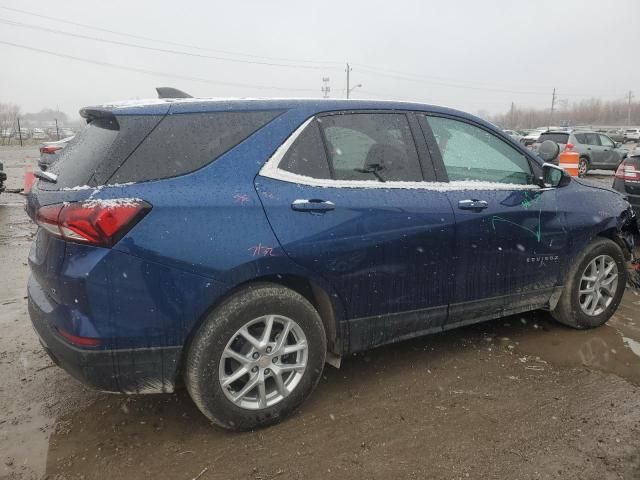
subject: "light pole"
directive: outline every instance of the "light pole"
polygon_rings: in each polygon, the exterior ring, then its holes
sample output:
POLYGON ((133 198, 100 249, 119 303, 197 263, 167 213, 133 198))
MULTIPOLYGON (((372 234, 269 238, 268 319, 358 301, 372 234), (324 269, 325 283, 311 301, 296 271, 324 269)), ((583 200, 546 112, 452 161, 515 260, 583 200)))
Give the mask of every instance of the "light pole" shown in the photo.
POLYGON ((358 84, 353 87, 352 87, 347 90, 347 99, 351 98, 350 97, 350 93, 356 89, 362 87, 362 84, 358 84))

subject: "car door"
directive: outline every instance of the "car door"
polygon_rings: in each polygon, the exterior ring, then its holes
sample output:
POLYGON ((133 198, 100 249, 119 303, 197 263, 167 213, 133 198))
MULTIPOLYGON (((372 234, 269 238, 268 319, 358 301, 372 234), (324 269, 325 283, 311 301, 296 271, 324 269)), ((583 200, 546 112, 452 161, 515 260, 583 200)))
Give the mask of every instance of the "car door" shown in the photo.
POLYGON ((456 225, 455 246, 455 286, 449 312, 450 325, 467 323, 497 316, 541 307, 548 301, 558 283, 562 260, 567 248, 567 236, 563 214, 557 212, 555 189, 537 187, 535 179, 539 174, 526 154, 503 139, 486 127, 457 117, 430 115, 420 116, 430 151, 455 214, 456 225))
POLYGON ((599 134, 599 138, 602 150, 602 166, 611 169, 615 169, 620 162, 621 158, 619 154, 615 148, 615 143, 608 136, 603 134, 599 134))
POLYGON ((350 351, 360 350, 412 334, 440 328, 446 318, 452 283, 454 244, 454 216, 447 196, 423 179, 433 180, 433 167, 428 163, 421 163, 419 158, 427 155, 426 145, 412 113, 337 112, 312 118, 296 131, 267 163, 256 180, 256 186, 269 220, 283 249, 292 260, 329 283, 343 302, 349 319, 350 351))
POLYGON ((587 151, 590 158, 590 162, 592 166, 596 167, 600 166, 604 163, 605 153, 603 148, 600 143, 600 139, 598 134, 594 132, 588 132, 584 134, 586 143, 587 151))

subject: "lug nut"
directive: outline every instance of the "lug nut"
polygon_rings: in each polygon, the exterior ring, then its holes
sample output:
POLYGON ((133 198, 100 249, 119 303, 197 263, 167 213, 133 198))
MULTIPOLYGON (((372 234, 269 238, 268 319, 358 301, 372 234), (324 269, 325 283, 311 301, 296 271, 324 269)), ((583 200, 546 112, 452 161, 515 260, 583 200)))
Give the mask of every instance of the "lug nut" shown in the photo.
POLYGON ((254 373, 258 371, 258 367, 253 367, 251 371, 254 373))
POLYGON ((267 375, 269 375, 271 372, 269 368, 268 368, 264 370, 264 374, 267 375))
POLYGON ((278 357, 274 357, 272 361, 274 362, 272 363, 277 363, 278 359, 278 357))
POLYGON ((254 359, 258 359, 259 358, 259 354, 258 352, 254 352, 252 355, 253 360, 254 359))
POLYGON ((268 353, 271 353, 272 349, 269 345, 266 349, 267 354, 268 353))

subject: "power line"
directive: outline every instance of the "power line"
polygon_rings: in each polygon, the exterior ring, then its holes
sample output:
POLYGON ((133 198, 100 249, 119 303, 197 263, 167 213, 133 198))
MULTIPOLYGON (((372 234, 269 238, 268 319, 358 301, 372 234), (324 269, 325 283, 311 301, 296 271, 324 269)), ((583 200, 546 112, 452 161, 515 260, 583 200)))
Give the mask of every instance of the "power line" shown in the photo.
POLYGON ((282 87, 219 81, 198 77, 187 76, 132 67, 79 57, 28 46, 0 40, 0 44, 6 45, 58 57, 102 66, 151 75, 200 82, 209 84, 230 86, 247 88, 266 89, 283 91, 316 92, 311 89, 282 87))
POLYGON ((283 58, 266 56, 221 50, 213 49, 199 46, 176 42, 150 37, 143 36, 112 30, 59 18, 6 6, 0 6, 1 9, 42 18, 53 21, 81 27, 89 29, 136 39, 161 43, 165 44, 215 53, 248 57, 253 58, 295 63, 312 63, 325 65, 329 64, 340 66, 342 62, 312 60, 283 58))
MULTIPOLYGON (((477 82, 469 82, 469 86, 458 81, 441 77, 423 76, 410 73, 391 70, 360 64, 350 64, 357 67, 367 74, 420 83, 426 83, 441 86, 463 89, 486 91, 491 91, 501 93, 547 96, 549 94, 545 91, 528 91, 512 90, 508 88, 490 87, 478 85, 477 82), (476 83, 476 87, 472 84, 476 83)), ((601 96, 590 94, 567 94, 564 96, 585 97, 601 96)))
POLYGON ((111 40, 80 34, 44 27, 22 23, 0 18, 0 23, 46 32, 105 43, 151 51, 200 58, 238 63, 302 69, 325 69, 326 67, 311 66, 305 65, 291 65, 266 62, 249 60, 234 59, 182 51, 133 44, 115 40, 111 40))

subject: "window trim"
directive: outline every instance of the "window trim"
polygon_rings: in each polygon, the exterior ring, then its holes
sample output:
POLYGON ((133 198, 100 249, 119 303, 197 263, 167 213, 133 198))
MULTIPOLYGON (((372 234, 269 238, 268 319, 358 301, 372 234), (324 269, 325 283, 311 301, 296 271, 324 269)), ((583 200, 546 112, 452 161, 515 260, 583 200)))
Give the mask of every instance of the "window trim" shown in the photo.
MULTIPOLYGON (((377 180, 350 180, 318 179, 290 172, 279 168, 279 164, 293 144, 308 125, 321 116, 351 113, 356 111, 340 111, 315 114, 303 121, 275 151, 258 172, 259 176, 290 183, 314 187, 331 188, 380 189, 401 189, 439 191, 443 192, 455 190, 536 190, 541 188, 536 185, 507 184, 495 182, 459 181, 440 180, 437 176, 437 172, 434 180, 411 181, 391 181, 381 182, 377 180)), ((413 127, 409 121, 421 166, 423 159, 423 153, 413 131, 413 127)), ((371 113, 397 113, 402 111, 369 111, 371 113)), ((430 159, 436 169, 436 162, 429 150, 430 159)), ((531 164, 531 160, 525 155, 526 160, 531 164)), ((427 140, 424 129, 420 129, 427 140)), ((428 115, 428 112, 415 112, 428 115)), ((402 112, 409 115, 414 112, 402 112)), ((425 120, 421 119, 418 123, 425 120)))
MULTIPOLYGON (((459 181, 451 181, 446 171, 446 167, 436 140, 432 130, 425 117, 434 117, 443 118, 467 124, 480 129, 502 141, 505 145, 522 154, 524 158, 529 166, 531 176, 535 178, 541 174, 541 166, 531 159, 529 153, 524 151, 520 148, 515 146, 495 132, 476 122, 453 115, 430 112, 421 112, 418 116, 418 120, 425 136, 431 157, 432 157, 438 180, 444 182, 455 183, 459 181)), ((513 184, 497 182, 490 182, 499 185, 503 185, 509 187, 509 189, 517 189, 518 184, 513 184)), ((538 187, 534 185, 526 185, 531 186, 538 187)))

